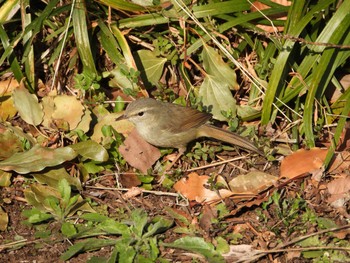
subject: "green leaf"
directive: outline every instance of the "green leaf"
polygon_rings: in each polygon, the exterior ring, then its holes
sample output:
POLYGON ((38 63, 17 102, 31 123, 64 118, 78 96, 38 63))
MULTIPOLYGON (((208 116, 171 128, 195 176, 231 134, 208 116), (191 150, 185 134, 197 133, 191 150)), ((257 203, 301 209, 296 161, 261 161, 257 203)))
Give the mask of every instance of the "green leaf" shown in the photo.
POLYGON ((157 216, 152 219, 152 222, 148 228, 146 233, 143 235, 143 239, 144 238, 150 237, 156 234, 162 233, 169 229, 173 224, 175 222, 172 220, 170 220, 160 216, 157 216))
POLYGON ((200 254, 204 256, 208 261, 209 262, 224 263, 225 261, 223 257, 216 251, 215 250, 213 245, 209 243, 205 242, 203 238, 186 236, 188 237, 181 238, 172 243, 163 243, 164 246, 178 248, 186 250, 200 254))
POLYGON ((88 27, 86 21, 86 17, 87 11, 85 6, 85 2, 82 0, 77 0, 76 5, 73 12, 72 19, 73 25, 76 44, 79 54, 81 60, 84 67, 85 75, 89 75, 96 76, 98 75, 92 53, 92 49, 90 45, 90 41, 88 31, 88 27))
POLYGON ((26 221, 32 224, 34 224, 42 222, 52 218, 54 217, 50 214, 42 212, 39 210, 35 208, 34 208, 30 210, 25 210, 23 211, 23 215, 28 218, 26 221))
POLYGON ((202 54, 203 64, 204 68, 209 75, 212 75, 220 79, 224 86, 226 83, 230 89, 236 89, 238 86, 236 79, 236 74, 234 70, 227 64, 223 61, 222 56, 213 48, 207 45, 204 45, 203 48, 202 54))
POLYGON ((142 65, 143 70, 139 70, 144 73, 146 77, 148 82, 152 83, 153 85, 157 85, 160 78, 163 72, 164 65, 167 60, 164 58, 158 58, 152 51, 146 50, 140 50, 137 52, 140 58, 140 61, 142 65))
POLYGON ((110 219, 109 217, 96 213, 86 213, 88 214, 84 214, 80 217, 83 219, 88 221, 97 222, 103 222, 110 219))
POLYGON ((58 218, 59 220, 63 219, 63 216, 64 212, 60 205, 59 199, 54 196, 49 196, 45 198, 44 202, 44 206, 52 211, 51 214, 52 214, 58 218))
POLYGON ((98 225, 98 229, 99 228, 108 233, 112 234, 125 235, 129 235, 129 228, 124 224, 116 221, 112 219, 108 219, 98 225))
POLYGON ((37 172, 42 170, 47 167, 55 166, 67 161, 74 159, 78 154, 70 147, 66 147, 54 149, 42 147, 39 145, 35 145, 33 148, 26 152, 20 153, 16 153, 9 158, 1 162, 0 163, 0 169, 7 171, 13 170, 21 174, 25 174, 31 172, 37 172))
POLYGON ((64 222, 61 227, 61 231, 65 236, 70 237, 78 233, 77 232, 77 231, 74 225, 75 224, 73 224, 69 222, 64 222))
POLYGON ((30 94, 28 90, 21 85, 20 86, 20 87, 14 90, 12 94, 13 99, 15 106, 19 113, 22 119, 27 123, 36 126, 40 124, 42 122, 44 114, 41 106, 38 101, 38 99, 35 94, 30 94))
POLYGON ((85 141, 75 144, 68 146, 70 147, 76 151, 77 153, 86 158, 101 162, 107 161, 108 159, 108 153, 105 148, 96 142, 91 140, 87 141, 85 141))
POLYGON ((67 181, 70 185, 75 186, 77 190, 82 190, 82 188, 80 180, 76 177, 70 176, 64 168, 60 168, 58 169, 52 169, 46 172, 42 173, 38 173, 32 174, 35 179, 40 183, 42 184, 46 184, 52 187, 57 188, 58 186, 58 182, 63 179, 67 180, 67 181))
POLYGON ((78 253, 92 250, 96 250, 106 246, 115 245, 116 241, 114 240, 91 238, 92 239, 87 239, 81 242, 79 242, 70 247, 69 247, 67 251, 61 255, 60 259, 64 261, 68 260, 69 259, 78 253))
POLYGON ((118 262, 133 263, 136 253, 135 249, 131 245, 132 239, 127 238, 123 238, 119 240, 117 240, 115 248, 119 253, 118 262))
POLYGON ((133 226, 132 229, 134 234, 139 237, 142 237, 145 225, 147 224, 148 218, 147 214, 144 210, 140 209, 135 209, 131 214, 131 218, 133 222, 133 226))
POLYGON ((228 120, 223 116, 222 111, 232 111, 234 116, 236 112, 236 104, 235 100, 232 95, 229 87, 227 83, 219 78, 215 76, 211 75, 206 75, 202 84, 199 91, 199 96, 202 100, 203 104, 207 107, 210 113, 213 114, 213 117, 218 120, 223 121, 228 120))
POLYGON ((67 180, 65 179, 61 179, 58 184, 58 189, 60 193, 63 200, 64 204, 68 204, 71 194, 71 188, 67 180))

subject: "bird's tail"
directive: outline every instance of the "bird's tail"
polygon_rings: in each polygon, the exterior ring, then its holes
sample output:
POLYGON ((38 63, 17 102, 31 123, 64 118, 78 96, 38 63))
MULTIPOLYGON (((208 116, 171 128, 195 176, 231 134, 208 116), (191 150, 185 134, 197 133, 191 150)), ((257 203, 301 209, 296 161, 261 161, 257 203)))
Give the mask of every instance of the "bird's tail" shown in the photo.
POLYGON ((264 153, 260 150, 251 142, 245 138, 238 135, 232 132, 221 129, 211 125, 205 124, 207 125, 202 125, 199 132, 198 137, 209 137, 222 141, 235 145, 239 146, 241 148, 255 152, 263 156, 264 156, 264 153))

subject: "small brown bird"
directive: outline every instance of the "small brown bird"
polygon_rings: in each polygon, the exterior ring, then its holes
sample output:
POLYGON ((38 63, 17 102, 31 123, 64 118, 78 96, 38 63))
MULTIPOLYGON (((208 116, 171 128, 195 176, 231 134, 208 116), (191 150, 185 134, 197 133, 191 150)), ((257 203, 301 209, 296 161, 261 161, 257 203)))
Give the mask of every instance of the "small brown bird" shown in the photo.
POLYGON ((243 149, 255 152, 263 156, 263 154, 252 142, 236 134, 211 125, 207 123, 211 117, 211 114, 201 112, 195 109, 170 103, 157 101, 150 98, 141 98, 129 104, 125 111, 124 115, 116 120, 127 119, 134 124, 139 134, 149 143, 155 146, 162 147, 177 148, 180 154, 184 153, 189 142, 201 137, 207 137, 212 138, 238 146, 243 149))

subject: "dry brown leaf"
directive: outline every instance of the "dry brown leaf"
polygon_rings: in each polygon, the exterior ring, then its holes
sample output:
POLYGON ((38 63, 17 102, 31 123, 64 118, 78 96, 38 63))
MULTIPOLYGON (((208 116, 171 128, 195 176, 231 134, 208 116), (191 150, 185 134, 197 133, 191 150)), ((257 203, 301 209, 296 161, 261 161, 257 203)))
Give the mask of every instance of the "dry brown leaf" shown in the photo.
POLYGON ((263 172, 257 171, 252 171, 247 174, 241 175, 240 175, 236 177, 229 182, 229 184, 231 191, 235 194, 247 194, 251 193, 251 194, 255 195, 265 190, 274 184, 278 179, 278 177, 263 172))
POLYGON ((129 188, 138 186, 142 183, 141 182, 136 174, 120 174, 119 176, 119 180, 122 186, 126 188, 129 188))
POLYGON ((340 84, 342 85, 343 89, 339 89, 335 88, 336 89, 332 90, 333 92, 330 101, 331 104, 335 103, 344 92, 345 91, 350 87, 350 74, 347 74, 343 76, 339 79, 340 84))
POLYGON ((199 224, 202 229, 207 233, 209 233, 212 228, 213 220, 214 219, 217 217, 217 211, 212 207, 208 205, 205 205, 202 211, 202 216, 200 217, 199 224))
POLYGON ((307 173, 314 173, 318 170, 322 168, 323 163, 327 154, 327 149, 314 148, 310 150, 301 149, 288 156, 282 160, 281 164, 281 168, 280 178, 287 178, 292 179, 307 173))
POLYGON ((340 208, 344 206, 346 202, 350 200, 350 176, 343 175, 343 177, 342 178, 338 178, 332 181, 327 184, 328 191, 331 195, 327 200, 333 207, 340 208))
POLYGON ((256 256, 261 251, 254 249, 252 245, 240 244, 242 245, 230 245, 230 251, 227 253, 221 255, 226 259, 226 262, 235 262, 239 260, 242 262, 246 262, 245 261, 249 262, 253 260, 256 256))
POLYGON ((0 95, 1 99, 0 104, 0 120, 4 121, 15 116, 17 112, 17 110, 14 105, 13 99, 11 95, 13 90, 19 86, 18 82, 14 79, 6 79, 8 80, 0 81, 0 95))
POLYGON ((205 186, 208 182, 209 176, 204 175, 200 176, 196 173, 192 173, 188 175, 188 178, 183 178, 174 185, 174 189, 190 200, 193 200, 199 203, 209 203, 217 201, 230 196, 233 194, 231 191, 224 189, 218 190, 219 194, 216 192, 206 188, 205 186))
POLYGON ((124 158, 129 164, 135 168, 139 169, 143 173, 147 173, 147 170, 152 167, 153 164, 160 158, 161 154, 159 149, 148 143, 137 133, 136 129, 134 129, 124 142, 125 143, 118 148, 120 152, 124 158))
POLYGON ((350 165, 350 152, 343 151, 345 152, 336 153, 334 160, 331 164, 328 170, 330 171, 328 172, 334 174, 341 173, 342 173, 346 171, 349 171, 350 165))
POLYGON ((59 95, 54 98, 55 109, 53 113, 52 114, 52 119, 57 120, 63 120, 63 121, 68 123, 69 124, 69 128, 70 130, 74 130, 82 119, 84 112, 84 108, 81 102, 74 97, 73 96, 63 95, 59 95))
POLYGON ((5 94, 11 94, 13 90, 19 86, 19 84, 16 79, 8 78, 10 79, 0 81, 0 96, 4 95, 5 94))
POLYGON ((42 100, 41 105, 42 103, 44 115, 42 125, 48 128, 52 128, 52 123, 53 125, 52 118, 52 114, 53 114, 55 109, 54 98, 53 96, 45 96, 42 100))
MULTIPOLYGON (((251 11, 255 12, 270 8, 269 6, 262 3, 258 1, 254 1, 256 2, 253 2, 250 9, 251 9, 251 11)), ((258 25, 256 26, 267 32, 275 32, 274 28, 275 29, 279 31, 283 31, 284 27, 282 26, 277 26, 273 27, 273 26, 262 25, 258 25)), ((280 4, 280 5, 289 6, 291 5, 291 2, 287 0, 271 0, 272 2, 280 4)), ((275 15, 277 16, 272 16, 270 17, 271 19, 286 20, 287 16, 283 15, 284 16, 279 16, 275 15)))

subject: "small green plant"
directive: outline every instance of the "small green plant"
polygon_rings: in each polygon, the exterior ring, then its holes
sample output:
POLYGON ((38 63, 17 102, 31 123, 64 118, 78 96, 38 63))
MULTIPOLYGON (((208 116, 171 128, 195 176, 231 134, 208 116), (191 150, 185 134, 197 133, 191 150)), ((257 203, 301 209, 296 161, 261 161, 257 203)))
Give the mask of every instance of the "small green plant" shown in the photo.
POLYGON ((57 220, 62 223, 65 221, 67 217, 71 216, 79 210, 93 211, 91 208, 83 199, 79 194, 72 194, 72 190, 71 187, 66 179, 63 179, 58 182, 57 189, 53 187, 49 186, 45 186, 40 184, 34 184, 30 186, 30 188, 26 189, 24 193, 26 199, 29 204, 33 206, 32 210, 27 210, 23 211, 24 216, 28 218, 26 222, 34 224, 53 219, 57 220))
POLYGON ((191 162, 195 162, 201 160, 207 161, 210 159, 215 159, 215 154, 218 152, 222 151, 222 147, 220 146, 213 146, 203 145, 198 142, 197 141, 195 145, 190 152, 185 155, 193 161, 191 162))
POLYGON ((83 90, 88 90, 93 89, 91 90, 96 90, 100 88, 100 84, 98 83, 102 78, 94 73, 86 72, 82 72, 84 73, 78 74, 76 75, 74 79, 76 83, 76 88, 83 90))
MULTIPOLYGON (((83 229, 70 236, 71 239, 93 234, 114 235, 120 236, 116 239, 108 239, 104 240, 92 238, 77 243, 70 247, 61 257, 62 260, 67 260, 78 253, 88 250, 100 249, 102 247, 108 245, 114 245, 114 249, 110 257, 107 262, 155 262, 159 255, 158 240, 157 236, 167 230, 173 225, 173 221, 160 216, 155 217, 150 221, 147 214, 143 209, 136 209, 131 212, 130 219, 121 222, 99 214, 93 213, 83 215, 82 218, 86 220, 89 227, 83 229)), ((73 232, 74 226, 69 226, 67 232, 73 232)), ((101 263, 102 258, 95 258, 100 261, 101 263)))

